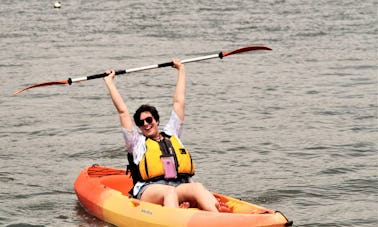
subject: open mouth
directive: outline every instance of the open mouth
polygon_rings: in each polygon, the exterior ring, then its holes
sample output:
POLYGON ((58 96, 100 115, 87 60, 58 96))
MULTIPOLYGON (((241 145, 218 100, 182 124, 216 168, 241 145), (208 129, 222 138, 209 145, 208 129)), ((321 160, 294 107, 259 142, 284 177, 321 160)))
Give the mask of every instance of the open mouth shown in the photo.
POLYGON ((152 129, 152 125, 148 125, 142 129, 146 130, 144 131, 148 131, 152 129))

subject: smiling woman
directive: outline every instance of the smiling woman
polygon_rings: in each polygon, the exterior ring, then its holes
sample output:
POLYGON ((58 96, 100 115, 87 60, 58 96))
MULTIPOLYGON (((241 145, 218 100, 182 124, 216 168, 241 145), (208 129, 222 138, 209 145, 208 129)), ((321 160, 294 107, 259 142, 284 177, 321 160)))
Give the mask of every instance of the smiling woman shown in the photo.
POLYGON ((156 140, 160 140, 160 136, 158 128, 160 116, 156 108, 152 106, 148 105, 141 105, 136 111, 133 117, 134 119, 135 124, 139 127, 143 134, 147 137, 153 138, 156 140))
POLYGON ((152 116, 150 112, 145 111, 140 114, 140 120, 136 121, 136 125, 139 127, 142 132, 142 134, 146 136, 147 138, 151 138, 157 141, 161 140, 161 136, 158 129, 158 120, 155 120, 152 116))
POLYGON ((133 117, 134 121, 140 132, 136 131, 127 107, 116 87, 114 83, 115 74, 115 70, 110 70, 105 73, 110 74, 104 78, 106 84, 113 102, 119 114, 122 129, 128 151, 129 166, 133 179, 134 185, 131 191, 132 197, 145 201, 163 205, 170 207, 177 207, 181 206, 190 207, 198 207, 204 210, 216 212, 227 210, 226 206, 218 201, 202 184, 192 182, 191 178, 195 172, 194 166, 190 153, 183 145, 180 139, 184 117, 185 104, 186 74, 184 65, 177 59, 172 59, 173 67, 177 69, 178 75, 176 86, 173 98, 173 110, 168 123, 160 133, 158 126, 160 117, 155 107, 148 105, 143 105, 138 108, 133 117))
MULTIPOLYGON (((115 83, 133 114, 141 104, 148 103, 157 107, 160 115, 160 129, 167 123, 172 109, 171 100, 176 79, 176 70, 170 67, 135 72, 132 68, 171 61, 172 56, 180 56, 187 72, 186 108, 182 141, 191 154, 195 165, 195 176, 191 179, 201 182, 209 189, 284 212, 300 226, 378 226, 377 203, 377 147, 377 47, 377 4, 375 0, 358 1, 352 0, 334 1, 273 0, 269 1, 229 0, 207 1, 174 1, 175 4, 163 4, 156 0, 105 1, 101 0, 73 1, 51 0, 5 1, 1 3, 0 66, 1 79, 0 112, 0 186, 1 203, 0 214, 0 226, 32 225, 37 226, 99 226, 110 225, 93 218, 79 206, 72 192, 72 184, 80 170, 94 162, 121 168, 127 163, 117 117, 102 79, 79 82, 76 78, 104 72, 107 68, 126 69, 126 75, 116 75, 115 83), (184 59, 240 48, 250 44, 266 44, 276 51, 245 52, 195 63, 185 63, 184 59), (63 83, 45 84, 27 90, 15 96, 10 95, 20 88, 41 82, 62 80, 63 83), (52 8, 55 1, 62 1, 61 9, 52 8), (67 77, 72 77, 72 86, 68 86, 67 77)), ((167 211, 166 221, 183 217, 167 211)), ((115 198, 109 204, 116 206, 123 204, 114 191, 115 198)), ((132 214, 118 206, 123 215, 132 214)), ((89 185, 84 194, 95 188, 89 185)), ((140 206, 134 210, 151 210, 140 206)), ((192 209, 174 209, 187 212, 192 209)), ((126 187, 122 180, 118 186, 126 187)))

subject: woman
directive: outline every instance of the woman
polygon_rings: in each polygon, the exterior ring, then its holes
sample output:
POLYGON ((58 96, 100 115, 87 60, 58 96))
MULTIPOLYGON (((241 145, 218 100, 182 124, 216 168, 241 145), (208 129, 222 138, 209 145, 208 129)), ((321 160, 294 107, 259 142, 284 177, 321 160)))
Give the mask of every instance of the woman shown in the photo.
POLYGON ((173 59, 173 67, 178 70, 178 75, 173 100, 173 110, 169 121, 161 133, 159 130, 159 115, 157 111, 154 107, 147 105, 143 105, 138 109, 134 115, 134 121, 140 131, 139 133, 135 127, 126 105, 116 87, 114 83, 115 74, 114 70, 107 71, 108 75, 104 79, 110 95, 119 115, 123 133, 128 151, 132 156, 132 173, 134 180, 137 179, 133 189, 133 196, 144 201, 172 207, 190 207, 198 207, 204 210, 216 212, 223 211, 224 205, 219 203, 215 197, 200 183, 193 183, 190 178, 194 173, 194 168, 191 162, 190 154, 182 145, 180 139, 184 117, 185 103, 186 74, 184 65, 177 59, 173 59))

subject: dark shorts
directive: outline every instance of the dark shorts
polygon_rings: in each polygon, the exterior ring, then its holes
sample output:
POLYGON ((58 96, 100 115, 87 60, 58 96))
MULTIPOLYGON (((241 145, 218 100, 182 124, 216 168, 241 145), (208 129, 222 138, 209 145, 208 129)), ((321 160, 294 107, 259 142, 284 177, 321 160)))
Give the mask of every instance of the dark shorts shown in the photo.
POLYGON ((187 183, 187 182, 180 180, 158 180, 156 181, 151 181, 144 184, 140 189, 138 193, 135 197, 135 198, 140 199, 143 193, 149 185, 154 184, 158 184, 167 185, 175 187, 179 186, 180 184, 187 183))

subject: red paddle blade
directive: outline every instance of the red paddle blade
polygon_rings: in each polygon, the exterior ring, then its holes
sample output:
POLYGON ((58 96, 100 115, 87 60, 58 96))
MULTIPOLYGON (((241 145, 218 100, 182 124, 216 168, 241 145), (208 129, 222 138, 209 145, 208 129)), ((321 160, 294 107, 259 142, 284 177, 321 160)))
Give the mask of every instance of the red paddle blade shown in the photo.
POLYGON ((32 88, 44 86, 55 85, 64 84, 68 84, 68 80, 59 80, 61 81, 57 81, 45 82, 36 84, 26 87, 15 92, 14 95, 16 95, 22 92, 32 88))
POLYGON ((263 46, 250 46, 242 48, 227 52, 222 52, 223 57, 230 55, 237 54, 249 51, 260 50, 272 50, 271 48, 263 46))

